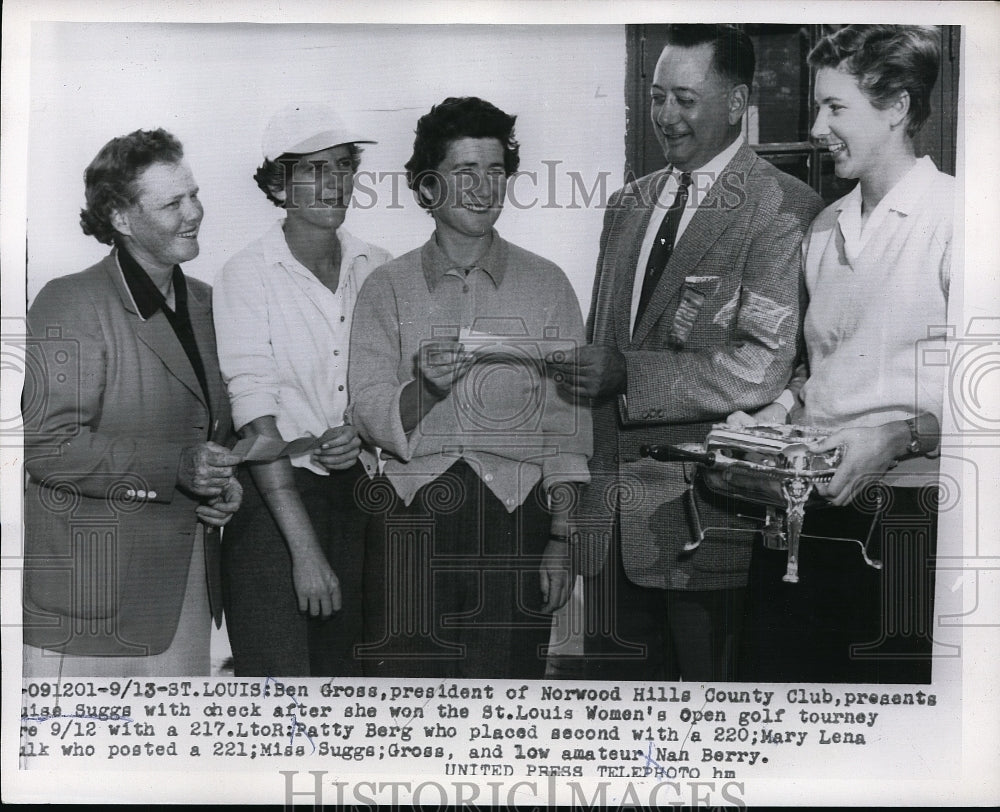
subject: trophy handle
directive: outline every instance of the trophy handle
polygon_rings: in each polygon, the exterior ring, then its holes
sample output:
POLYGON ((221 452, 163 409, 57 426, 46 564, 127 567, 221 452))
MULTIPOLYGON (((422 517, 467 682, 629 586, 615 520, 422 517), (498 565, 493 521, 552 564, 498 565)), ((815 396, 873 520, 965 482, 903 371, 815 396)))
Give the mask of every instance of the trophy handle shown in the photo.
POLYGON ((691 462, 709 466, 715 465, 718 460, 717 455, 713 452, 697 452, 670 445, 642 445, 640 449, 640 456, 663 462, 691 462))
POLYGON ((781 484, 786 500, 786 510, 788 533, 788 549, 786 573, 781 580, 788 583, 798 583, 799 547, 802 526, 804 519, 805 505, 808 498, 813 489, 812 481, 804 477, 794 477, 786 480, 781 484))

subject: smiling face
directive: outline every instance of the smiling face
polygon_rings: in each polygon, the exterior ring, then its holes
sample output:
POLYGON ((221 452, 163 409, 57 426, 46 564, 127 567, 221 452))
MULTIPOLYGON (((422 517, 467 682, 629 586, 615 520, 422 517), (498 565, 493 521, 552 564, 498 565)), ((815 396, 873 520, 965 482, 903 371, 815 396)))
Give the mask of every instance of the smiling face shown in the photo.
POLYGON ((124 247, 142 267, 151 272, 167 272, 176 265, 195 258, 199 254, 198 232, 203 216, 203 209, 198 197, 198 188, 186 161, 175 163, 153 163, 134 181, 135 203, 112 214, 112 222, 124 247))
POLYGON ((419 192, 431 210, 438 230, 446 237, 477 238, 489 235, 502 210, 505 197, 507 180, 504 162, 504 152, 500 141, 494 138, 460 138, 450 143, 444 158, 433 173, 429 174, 421 183, 419 192))
POLYGON ((892 109, 878 110, 860 88, 855 76, 830 67, 819 69, 816 77, 815 98, 818 109, 811 135, 829 149, 834 161, 836 175, 841 178, 859 178, 866 181, 876 180, 891 163, 887 153, 896 140, 892 137, 894 121, 900 118, 899 112, 892 109))
POLYGON ((740 121, 746 105, 748 89, 745 85, 732 86, 730 82, 716 72, 713 66, 714 45, 710 42, 691 47, 666 45, 657 63, 651 90, 651 117, 656 137, 668 162, 681 171, 691 171, 702 167, 731 144, 740 133, 740 121))
POLYGON ((286 170, 286 181, 284 191, 285 207, 288 219, 324 229, 336 230, 343 224, 352 195, 355 172, 355 162, 348 145, 340 145, 298 157, 294 164, 289 163, 290 170, 286 170))

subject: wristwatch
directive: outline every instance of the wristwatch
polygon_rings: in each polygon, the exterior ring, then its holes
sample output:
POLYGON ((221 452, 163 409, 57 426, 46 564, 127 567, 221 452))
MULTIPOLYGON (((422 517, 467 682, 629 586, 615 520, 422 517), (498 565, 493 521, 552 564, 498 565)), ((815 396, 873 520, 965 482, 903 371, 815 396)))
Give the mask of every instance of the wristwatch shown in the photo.
POLYGON ((917 418, 910 418, 905 420, 910 436, 910 441, 907 447, 907 453, 914 455, 919 455, 922 451, 922 442, 917 427, 917 418))

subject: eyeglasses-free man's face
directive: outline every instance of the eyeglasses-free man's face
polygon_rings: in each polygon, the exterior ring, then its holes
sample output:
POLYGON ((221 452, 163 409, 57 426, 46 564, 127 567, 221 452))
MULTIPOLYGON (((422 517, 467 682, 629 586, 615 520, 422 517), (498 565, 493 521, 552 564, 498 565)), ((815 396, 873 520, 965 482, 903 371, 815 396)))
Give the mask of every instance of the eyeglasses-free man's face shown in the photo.
POLYGON ((658 60, 650 93, 651 101, 650 112, 655 134, 667 161, 680 171, 691 171, 699 169, 730 145, 738 134, 749 91, 745 85, 735 85, 715 71, 713 64, 714 45, 709 43, 691 47, 667 45, 658 60))

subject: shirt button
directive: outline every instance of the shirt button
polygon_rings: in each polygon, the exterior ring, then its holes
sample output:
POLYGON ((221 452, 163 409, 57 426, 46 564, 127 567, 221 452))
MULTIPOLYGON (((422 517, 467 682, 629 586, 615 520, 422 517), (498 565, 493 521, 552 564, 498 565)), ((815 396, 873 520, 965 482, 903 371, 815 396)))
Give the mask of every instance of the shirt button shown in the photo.
POLYGON ((157 496, 157 492, 155 491, 149 491, 147 495, 149 499, 155 499, 157 496))
POLYGON ((468 293, 469 291, 469 287, 467 284, 463 284, 463 292, 468 293))
POLYGON ((508 498, 505 500, 505 504, 509 506, 513 506, 515 504, 515 500, 512 498, 508 498))
POLYGON ((346 320, 346 317, 342 315, 340 318, 340 321, 343 322, 346 320))
POLYGON ((136 496, 136 491, 133 489, 128 489, 125 493, 126 498, 135 498, 136 496))
POLYGON ((344 391, 344 387, 345 388, 343 384, 339 385, 338 386, 338 391, 344 391))
POLYGON ((494 480, 494 476, 493 475, 488 473, 484 477, 485 482, 489 483, 493 481, 494 480))
POLYGON ((334 349, 333 354, 335 356, 339 356, 340 354, 339 349, 334 349))
POLYGON ((147 495, 146 491, 144 490, 137 490, 135 493, 136 497, 140 499, 145 499, 147 495))

